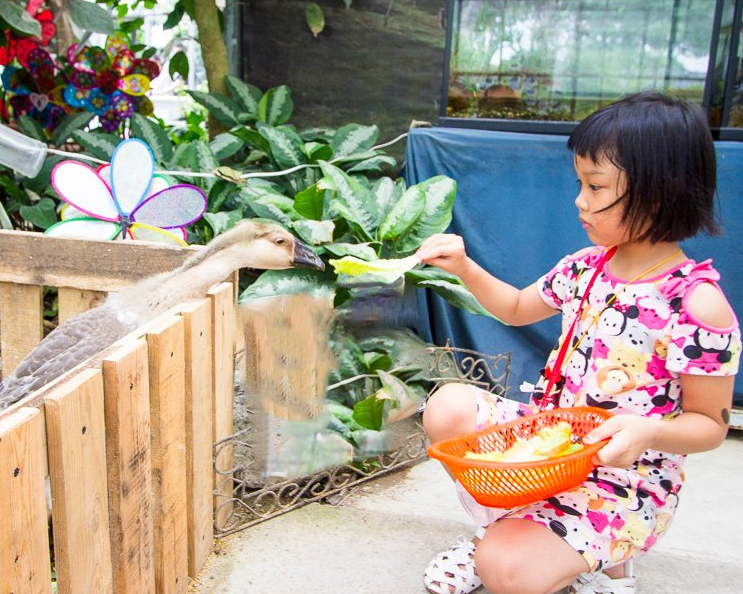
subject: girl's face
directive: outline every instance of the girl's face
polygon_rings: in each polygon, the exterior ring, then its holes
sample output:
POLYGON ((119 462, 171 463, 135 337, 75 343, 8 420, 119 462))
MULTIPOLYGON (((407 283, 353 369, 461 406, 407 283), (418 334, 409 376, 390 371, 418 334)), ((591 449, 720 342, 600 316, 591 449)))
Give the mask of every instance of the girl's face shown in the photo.
POLYGON ((579 193, 575 200, 575 204, 579 211, 579 218, 592 243, 606 246, 626 243, 629 239, 628 229, 621 221, 624 210, 623 204, 617 201, 625 192, 624 173, 607 159, 600 159, 597 164, 590 159, 575 155, 574 163, 579 185, 579 193))

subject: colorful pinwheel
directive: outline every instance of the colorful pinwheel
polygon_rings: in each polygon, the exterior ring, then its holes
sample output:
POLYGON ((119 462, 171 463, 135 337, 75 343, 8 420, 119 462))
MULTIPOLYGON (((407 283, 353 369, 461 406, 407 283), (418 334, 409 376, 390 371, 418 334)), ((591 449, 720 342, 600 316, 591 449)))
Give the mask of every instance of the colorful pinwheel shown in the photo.
POLYGON ((188 184, 167 185, 167 181, 159 176, 154 176, 154 158, 148 145, 137 138, 122 141, 115 149, 110 164, 102 167, 97 171, 85 164, 70 159, 57 164, 51 173, 52 184, 59 196, 68 204, 63 215, 63 220, 47 229, 46 233, 53 236, 72 236, 101 239, 140 239, 185 245, 185 227, 199 219, 206 210, 207 198, 199 188, 188 184))
POLYGON ((53 21, 53 14, 51 10, 41 8, 44 0, 29 0, 26 5, 26 12, 40 22, 41 28, 41 37, 27 37, 21 36, 9 30, 5 30, 5 44, 0 47, 0 65, 9 65, 15 57, 23 66, 28 66, 28 59, 29 53, 40 45, 47 46, 57 31, 53 21))
POLYGON ((14 66, 6 66, 2 74, 2 83, 9 96, 9 102, 15 119, 25 114, 38 121, 42 128, 50 132, 54 130, 65 115, 68 108, 62 97, 62 93, 65 87, 65 82, 49 53, 39 47, 32 48, 26 57, 26 68, 18 68, 14 66))
POLYGON ((80 50, 76 44, 68 48, 67 57, 72 68, 70 83, 64 91, 64 97, 67 103, 73 107, 88 110, 98 115, 102 128, 110 133, 118 128, 122 121, 129 118, 136 112, 146 116, 153 114, 153 103, 144 95, 150 87, 150 81, 159 75, 160 67, 156 62, 135 57, 122 33, 107 37, 105 50, 99 47, 85 47, 80 50))

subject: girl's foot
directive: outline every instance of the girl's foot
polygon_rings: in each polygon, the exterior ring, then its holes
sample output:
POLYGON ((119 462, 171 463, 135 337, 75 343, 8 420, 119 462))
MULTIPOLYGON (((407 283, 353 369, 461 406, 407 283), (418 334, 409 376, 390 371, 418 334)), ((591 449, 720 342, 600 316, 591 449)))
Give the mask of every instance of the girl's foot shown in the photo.
POLYGON ((612 578, 600 571, 592 573, 583 573, 578 576, 568 590, 569 594, 635 594, 636 588, 636 578, 633 571, 632 561, 627 561, 624 565, 624 577, 612 578))
MULTIPOLYGON (((424 574, 424 583, 427 590, 433 594, 469 594, 481 586, 482 582, 476 573, 474 560, 475 542, 467 540, 464 536, 460 535, 455 544, 445 551, 435 556, 428 565, 424 574)), ((474 540, 478 541, 485 529, 479 529, 474 540)))

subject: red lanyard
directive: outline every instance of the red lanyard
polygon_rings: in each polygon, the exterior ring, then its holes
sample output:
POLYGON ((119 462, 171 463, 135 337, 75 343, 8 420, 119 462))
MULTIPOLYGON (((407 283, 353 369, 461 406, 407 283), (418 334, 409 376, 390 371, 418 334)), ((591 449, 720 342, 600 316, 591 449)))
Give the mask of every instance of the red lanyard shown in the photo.
POLYGON ((575 317, 564 338, 558 355, 551 369, 545 370, 545 376, 548 382, 542 398, 539 405, 539 411, 543 410, 549 405, 554 403, 555 397, 552 391, 556 382, 561 379, 561 370, 570 341, 586 300, 589 294, 591 288, 606 263, 615 253, 617 249, 615 245, 605 251, 588 283, 584 294, 581 300, 575 317))

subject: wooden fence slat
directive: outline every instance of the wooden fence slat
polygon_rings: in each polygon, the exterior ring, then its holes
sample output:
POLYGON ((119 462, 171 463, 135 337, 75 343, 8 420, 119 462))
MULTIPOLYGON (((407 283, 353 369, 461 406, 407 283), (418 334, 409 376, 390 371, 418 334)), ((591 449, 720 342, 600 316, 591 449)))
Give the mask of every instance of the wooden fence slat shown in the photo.
POLYGON ((119 242, 115 241, 72 238, 59 238, 31 232, 0 230, 0 281, 4 281, 32 285, 43 285, 101 291, 115 291, 141 280, 143 268, 141 262, 147 262, 147 274, 154 274, 175 269, 188 257, 198 250, 200 246, 182 247, 153 242, 135 241, 119 242))
POLYGON ((181 316, 167 316, 160 323, 151 327, 146 335, 149 357, 150 398, 151 424, 152 428, 153 508, 155 539, 155 562, 156 590, 158 594, 179 594, 186 591, 188 584, 188 564, 185 426, 185 375, 184 322, 181 316))
POLYGON ((59 594, 76 594, 82 592, 94 592, 98 594, 109 594, 113 591, 108 512, 108 493, 106 471, 106 454, 102 372, 98 369, 86 369, 45 397, 45 411, 49 457, 49 472, 51 481, 55 560, 59 594))
MULTIPOLYGON (((221 283, 211 289, 208 294, 212 302, 212 315, 214 332, 213 341, 214 413, 213 418, 215 443, 233 434, 234 371, 234 343, 235 309, 233 287, 231 283, 221 283)), ((215 493, 216 525, 220 527, 224 526, 232 513, 232 505, 229 501, 233 495, 233 483, 231 473, 234 466, 234 447, 228 443, 220 446, 215 458, 215 493)))
POLYGON ((15 368, 18 364, 43 338, 43 314, 42 310, 43 296, 43 286, 22 285, 10 282, 0 282, 0 350, 2 354, 2 376, 7 377, 15 368))
POLYGON ((211 306, 209 299, 187 303, 180 311, 185 323, 186 388, 185 393, 186 428, 186 464, 188 505, 187 516, 188 522, 189 576, 195 579, 211 552, 214 533, 213 522, 213 429, 211 420, 213 412, 213 386, 211 306))
POLYGON ((106 297, 107 293, 100 291, 96 291, 73 288, 60 287, 58 290, 58 320, 60 324, 68 319, 95 307, 100 304, 106 297))
POLYGON ((152 486, 151 435, 149 403, 149 373, 146 341, 139 339, 122 344, 121 349, 108 355, 102 362, 104 381, 104 404, 107 432, 106 444, 109 494, 109 526, 111 537, 111 553, 115 594, 155 594, 154 536, 152 506, 152 486))
POLYGON ((43 413, 38 409, 23 408, 0 420, 0 591, 4 594, 46 594, 51 592, 51 568, 49 550, 44 460, 45 442, 43 413))

